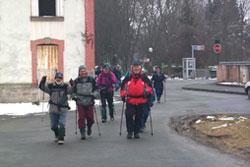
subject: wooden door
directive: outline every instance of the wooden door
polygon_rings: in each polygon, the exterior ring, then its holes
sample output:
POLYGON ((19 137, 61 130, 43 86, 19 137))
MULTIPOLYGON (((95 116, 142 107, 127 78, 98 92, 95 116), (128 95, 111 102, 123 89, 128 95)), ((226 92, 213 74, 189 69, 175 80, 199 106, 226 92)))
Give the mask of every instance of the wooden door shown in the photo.
POLYGON ((38 80, 41 80, 41 77, 46 74, 48 82, 49 81, 53 81, 54 80, 54 76, 55 74, 58 70, 58 57, 59 59, 58 46, 56 45, 41 45, 37 46, 37 68, 38 80))

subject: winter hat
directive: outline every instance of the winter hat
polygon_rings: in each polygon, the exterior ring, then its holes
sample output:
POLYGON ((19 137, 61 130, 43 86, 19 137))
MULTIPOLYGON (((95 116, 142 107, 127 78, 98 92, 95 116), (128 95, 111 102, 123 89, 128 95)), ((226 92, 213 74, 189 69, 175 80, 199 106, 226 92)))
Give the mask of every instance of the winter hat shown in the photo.
POLYGON ((78 74, 79 76, 80 74, 81 69, 82 70, 86 70, 87 69, 85 65, 81 65, 80 67, 79 65, 78 74))
POLYGON ((155 66, 155 69, 160 69, 161 71, 161 67, 159 66, 155 66))
POLYGON ((110 69, 110 65, 107 63, 103 65, 103 68, 106 69, 110 69))
POLYGON ((134 60, 132 63, 133 67, 135 65, 137 65, 141 66, 141 62, 138 60, 134 60))
POLYGON ((58 78, 62 79, 63 77, 63 73, 59 72, 56 72, 55 77, 55 79, 58 78))

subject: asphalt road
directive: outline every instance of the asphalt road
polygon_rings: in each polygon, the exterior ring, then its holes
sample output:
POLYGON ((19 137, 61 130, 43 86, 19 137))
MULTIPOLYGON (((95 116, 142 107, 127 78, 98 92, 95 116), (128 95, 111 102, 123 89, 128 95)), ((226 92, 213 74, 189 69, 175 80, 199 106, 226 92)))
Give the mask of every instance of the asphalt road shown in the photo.
POLYGON ((59 146, 53 143, 53 136, 49 128, 49 120, 47 116, 41 122, 41 116, 29 116, 21 118, 0 120, 0 167, 81 167, 172 167, 250 167, 246 162, 230 155, 221 153, 215 149, 209 148, 187 138, 180 136, 168 128, 169 117, 187 114, 210 113, 249 113, 250 103, 247 96, 191 91, 187 91, 180 88, 184 85, 192 83, 197 81, 167 81, 167 103, 155 104, 152 111, 154 131, 154 136, 150 136, 149 127, 145 133, 143 133, 140 140, 126 140, 125 124, 123 124, 123 131, 122 136, 119 136, 119 125, 120 121, 121 105, 115 105, 117 113, 113 122, 110 121, 105 124, 101 124, 102 137, 98 136, 96 125, 94 124, 93 135, 85 141, 79 141, 80 136, 75 135, 74 111, 68 114, 65 145, 59 146))

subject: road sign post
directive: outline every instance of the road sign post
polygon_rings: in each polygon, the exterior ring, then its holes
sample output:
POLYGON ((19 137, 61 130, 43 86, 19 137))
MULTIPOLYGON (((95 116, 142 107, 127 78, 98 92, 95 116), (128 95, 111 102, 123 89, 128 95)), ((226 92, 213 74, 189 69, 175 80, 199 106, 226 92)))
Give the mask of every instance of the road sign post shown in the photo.
POLYGON ((220 43, 218 42, 216 42, 213 46, 213 50, 217 57, 217 64, 219 64, 219 56, 222 50, 222 47, 220 43))

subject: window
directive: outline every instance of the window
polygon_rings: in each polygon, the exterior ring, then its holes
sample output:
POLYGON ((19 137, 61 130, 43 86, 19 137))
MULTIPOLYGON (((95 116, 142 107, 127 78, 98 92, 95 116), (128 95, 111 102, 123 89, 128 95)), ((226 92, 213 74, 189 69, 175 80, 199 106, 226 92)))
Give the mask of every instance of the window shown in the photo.
POLYGON ((64 21, 64 0, 30 0, 31 2, 31 21, 64 21), (50 16, 51 17, 46 17, 46 16, 50 16))
POLYGON ((56 16, 56 1, 54 0, 39 0, 39 16, 56 16))

